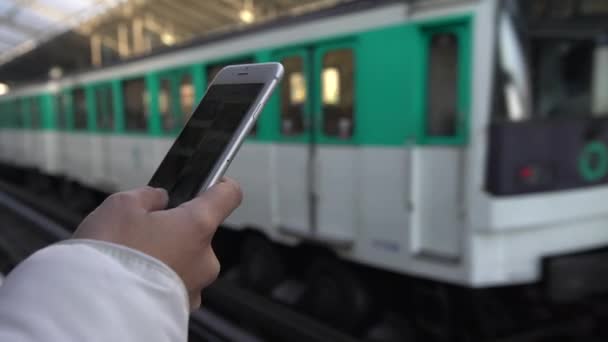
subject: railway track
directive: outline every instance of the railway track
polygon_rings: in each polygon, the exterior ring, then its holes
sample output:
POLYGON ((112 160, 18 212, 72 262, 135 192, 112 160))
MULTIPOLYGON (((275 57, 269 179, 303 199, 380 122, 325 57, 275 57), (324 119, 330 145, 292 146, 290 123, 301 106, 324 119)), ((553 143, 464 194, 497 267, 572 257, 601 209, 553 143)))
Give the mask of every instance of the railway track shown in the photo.
MULTIPOLYGON (((68 238, 71 234, 70 230, 36 210, 31 208, 4 191, 0 191, 0 216, 3 222, 0 226, 0 261, 2 278, 19 262, 37 250, 57 241, 68 238)), ((243 329, 208 309, 200 309, 191 316, 190 331, 190 342, 197 342, 202 341, 217 342, 237 341, 250 342, 261 342, 265 340, 243 329)))
MULTIPOLYGON (((218 280, 203 293, 204 308, 191 315, 190 330, 190 342, 207 341, 235 341, 239 342, 276 341, 329 341, 333 342, 420 341, 432 341, 405 334, 384 338, 355 337, 302 313, 287 300, 275 294, 262 295, 238 285, 239 268, 238 263, 222 273, 218 280)), ((33 251, 55 241, 67 238, 85 216, 68 209, 64 204, 51 197, 38 195, 12 184, 0 181, 0 209, 7 208, 14 213, 13 218, 4 223, 30 227, 24 230, 16 230, 7 236, 13 241, 5 241, 7 234, 0 234, 0 274, 33 251), (11 262, 5 260, 17 260, 11 262)), ((593 329, 594 323, 587 315, 565 321, 555 321, 548 325, 535 327, 496 339, 485 340, 473 339, 466 342, 512 342, 579 341, 598 342, 603 340, 590 336, 585 332, 593 329), (587 336, 583 339, 578 337, 587 336)))
MULTIPOLYGON (((230 341, 247 342, 270 341, 313 341, 356 342, 360 340, 325 325, 282 304, 238 287, 228 276, 224 276, 210 287, 205 290, 204 297, 205 308, 199 310, 191 315, 190 329, 191 341, 230 341), (249 327, 245 330, 242 326, 249 327)), ((5 269, 9 270, 15 264, 36 250, 54 242, 69 238, 84 216, 68 211, 65 206, 49 198, 33 194, 9 183, 0 182, 0 212, 9 212, 13 218, 10 225, 28 228, 24 230, 8 229, 20 233, 12 237, 12 244, 23 247, 19 249, 19 253, 9 250, 10 257, 5 269)), ((0 251, 4 247, 0 239, 0 251)), ((0 236, 5 235, 0 230, 0 236)))

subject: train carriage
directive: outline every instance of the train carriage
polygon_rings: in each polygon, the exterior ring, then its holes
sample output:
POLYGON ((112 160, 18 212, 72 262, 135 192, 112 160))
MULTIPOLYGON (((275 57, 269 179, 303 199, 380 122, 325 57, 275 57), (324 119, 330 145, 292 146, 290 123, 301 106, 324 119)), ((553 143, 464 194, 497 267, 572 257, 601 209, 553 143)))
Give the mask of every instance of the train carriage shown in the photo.
MULTIPOLYGON (((550 1, 353 1, 319 13, 262 24, 247 31, 215 36, 173 51, 67 77, 57 82, 57 90, 36 93, 44 118, 41 132, 28 116, 37 115, 31 108, 17 121, 10 109, 32 94, 18 90, 2 100, 2 158, 16 164, 34 166, 47 173, 56 168, 69 177, 108 192, 145 184, 212 78, 224 64, 277 61, 285 65, 285 77, 228 173, 241 181, 247 197, 226 225, 287 245, 316 244, 345 260, 387 271, 470 288, 481 288, 534 283, 542 280, 585 279, 597 268, 551 267, 554 257, 604 247, 608 241, 607 196, 608 153, 606 132, 608 51, 606 18, 608 10, 600 1, 580 1, 577 12, 559 14, 550 1), (34 140, 41 133, 54 133, 54 139, 34 140), (571 69, 582 64, 589 69, 579 75, 571 69), (41 151, 56 161, 42 161, 41 151)), ((593 292, 599 287, 582 281, 572 286, 554 286, 555 295, 593 292)), ((606 258, 601 252, 593 262, 606 258)))
POLYGON ((25 167, 38 169, 42 172, 53 175, 57 173, 56 146, 56 134, 54 130, 54 116, 52 108, 53 95, 47 84, 29 87, 20 90, 20 96, 9 95, 2 103, 3 125, 2 124, 3 159, 25 167))

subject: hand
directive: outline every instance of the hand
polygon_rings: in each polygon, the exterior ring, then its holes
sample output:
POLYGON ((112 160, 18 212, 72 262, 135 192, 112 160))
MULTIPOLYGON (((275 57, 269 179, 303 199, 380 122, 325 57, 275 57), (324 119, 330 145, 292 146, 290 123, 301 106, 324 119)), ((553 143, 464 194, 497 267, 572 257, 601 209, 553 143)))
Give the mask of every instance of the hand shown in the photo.
POLYGON ((164 210, 169 202, 166 190, 146 187, 111 195, 81 223, 73 237, 77 238, 101 240, 126 246, 143 252, 160 260, 172 268, 182 279, 189 293, 191 310, 198 308, 201 302, 200 292, 216 279, 220 270, 220 264, 211 246, 213 236, 217 228, 242 202, 242 193, 238 184, 233 180, 224 177, 222 181, 192 200, 172 209, 164 210))

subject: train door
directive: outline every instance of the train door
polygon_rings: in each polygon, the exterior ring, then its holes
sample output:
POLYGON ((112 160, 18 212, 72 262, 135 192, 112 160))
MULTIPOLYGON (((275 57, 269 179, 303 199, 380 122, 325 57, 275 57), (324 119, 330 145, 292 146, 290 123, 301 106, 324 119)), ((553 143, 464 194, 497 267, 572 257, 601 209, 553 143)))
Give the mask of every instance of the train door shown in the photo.
POLYGON ((93 94, 93 112, 95 132, 93 139, 94 141, 93 146, 95 157, 93 161, 94 163, 93 170, 95 174, 95 179, 99 181, 99 185, 103 187, 105 191, 112 191, 116 190, 116 184, 113 184, 112 178, 111 167, 112 158, 111 154, 112 150, 111 145, 112 133, 114 132, 115 110, 113 92, 113 88, 111 83, 104 83, 93 86, 92 90, 93 94))
POLYGON ((43 172, 50 173, 54 173, 55 169, 53 164, 55 156, 56 142, 52 133, 49 129, 53 127, 52 119, 49 115, 49 107, 46 105, 49 98, 47 94, 42 95, 31 98, 30 113, 31 111, 32 121, 34 148, 34 153, 36 166, 43 172))
POLYGON ((15 159, 21 162, 21 166, 27 167, 29 164, 27 152, 28 142, 27 136, 27 132, 29 125, 29 116, 23 98, 15 98, 15 112, 17 125, 18 129, 17 134, 15 154, 15 159))
POLYGON ((122 111, 122 126, 120 132, 112 142, 112 147, 114 159, 113 167, 115 171, 113 177, 121 189, 133 188, 147 183, 157 166, 156 158, 146 158, 154 155, 154 145, 152 135, 158 133, 158 128, 152 120, 156 118, 152 114, 152 97, 151 91, 155 87, 152 75, 130 77, 122 80, 120 86, 120 107, 122 111))
POLYGON ((354 51, 349 43, 329 43, 282 52, 277 58, 285 67, 284 80, 279 90, 280 102, 280 143, 277 148, 277 175, 279 211, 283 228, 305 236, 339 244, 349 243, 354 239, 355 221, 355 149, 353 145, 354 121, 354 51))
POLYGON ((34 147, 35 145, 35 135, 34 133, 39 123, 37 119, 37 115, 33 115, 32 110, 36 110, 35 105, 30 97, 25 97, 21 99, 22 105, 22 111, 24 115, 25 119, 25 123, 26 129, 24 130, 25 148, 25 160, 27 161, 28 167, 32 168, 36 168, 36 155, 34 147))
POLYGON ((313 153, 311 120, 312 105, 310 80, 312 75, 312 58, 309 49, 302 48, 283 51, 275 55, 275 59, 283 64, 285 71, 283 80, 276 92, 279 99, 279 140, 275 152, 277 199, 280 226, 288 232, 304 236, 308 236, 312 233, 310 228, 313 224, 314 213, 311 205, 313 201, 312 186, 312 168, 311 157, 313 153))
POLYGON ((10 118, 12 130, 11 131, 11 137, 10 152, 9 157, 11 161, 18 165, 22 163, 21 159, 25 156, 22 154, 23 144, 23 139, 21 135, 23 128, 23 119, 20 111, 20 107, 18 99, 14 99, 10 100, 9 105, 10 118))
POLYGON ((425 73, 423 77, 426 86, 421 103, 423 120, 418 145, 414 150, 412 158, 412 201, 414 206, 412 215, 413 249, 419 255, 441 258, 449 260, 458 260, 462 254, 465 218, 465 196, 464 192, 465 180, 465 147, 467 139, 467 121, 469 106, 469 28, 467 23, 426 27, 422 31, 424 45, 424 64, 420 70, 425 73))
POLYGON ((69 108, 71 100, 70 99, 70 91, 66 90, 61 90, 56 94, 55 99, 54 108, 57 133, 57 157, 58 169, 61 174, 65 175, 69 172, 68 163, 68 159, 66 146, 68 138, 66 136, 69 126, 69 108))
POLYGON ((37 142, 40 125, 39 107, 35 97, 25 97, 20 100, 22 113, 25 119, 25 125, 26 129, 24 131, 24 159, 26 162, 28 167, 36 169, 39 167, 38 158, 37 142))

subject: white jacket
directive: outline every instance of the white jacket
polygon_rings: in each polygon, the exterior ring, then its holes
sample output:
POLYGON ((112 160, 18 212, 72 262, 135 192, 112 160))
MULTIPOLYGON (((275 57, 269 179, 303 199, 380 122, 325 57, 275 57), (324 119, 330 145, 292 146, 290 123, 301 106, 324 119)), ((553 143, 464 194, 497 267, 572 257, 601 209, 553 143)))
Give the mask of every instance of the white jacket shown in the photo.
POLYGON ((0 288, 0 342, 64 341, 135 342, 187 342, 189 309, 187 293, 183 283, 176 273, 160 261, 145 254, 123 246, 92 240, 68 240, 39 251, 24 261, 10 273, 0 288))

